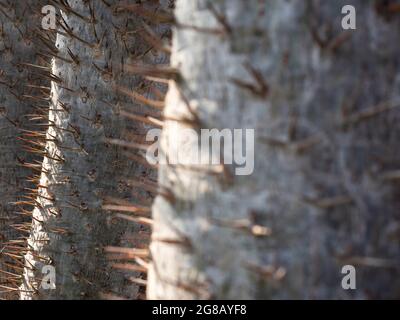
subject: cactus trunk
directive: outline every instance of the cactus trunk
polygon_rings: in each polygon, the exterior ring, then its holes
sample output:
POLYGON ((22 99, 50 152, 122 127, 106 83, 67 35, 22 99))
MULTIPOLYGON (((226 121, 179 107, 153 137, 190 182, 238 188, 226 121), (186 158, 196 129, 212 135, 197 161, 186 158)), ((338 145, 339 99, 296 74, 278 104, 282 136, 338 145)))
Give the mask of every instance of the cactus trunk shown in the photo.
POLYGON ((41 21, 40 11, 42 0, 30 1, 1 1, 0 6, 0 149, 0 249, 0 285, 0 298, 13 298, 17 293, 16 274, 20 273, 23 257, 24 239, 29 231, 29 219, 26 214, 30 208, 29 189, 34 185, 26 179, 31 173, 29 166, 33 161, 42 159, 41 155, 29 152, 25 134, 27 130, 32 130, 38 122, 35 113, 40 113, 46 103, 48 82, 44 76, 44 71, 37 67, 44 61, 36 54, 41 47, 41 43, 34 38, 41 21))
MULTIPOLYGON (((46 149, 51 157, 45 157, 42 166, 38 203, 33 212, 34 218, 28 244, 30 250, 25 256, 24 282, 21 288, 21 299, 97 299, 109 296, 124 298, 138 298, 139 286, 129 281, 126 274, 112 268, 105 251, 108 246, 124 246, 125 240, 143 228, 137 224, 127 225, 124 221, 118 220, 103 206, 113 199, 121 199, 125 201, 138 201, 142 198, 149 199, 146 191, 134 196, 126 178, 149 174, 147 169, 124 156, 124 151, 108 141, 119 139, 127 134, 138 135, 144 133, 144 124, 129 121, 120 113, 128 108, 138 111, 143 109, 119 90, 148 92, 146 84, 140 76, 126 72, 126 65, 141 61, 146 62, 158 60, 155 52, 138 34, 143 19, 125 8, 137 6, 135 1, 57 1, 61 16, 59 22, 52 69, 51 101, 46 149), (47 265, 54 266, 56 274, 56 288, 48 290, 42 286, 43 268, 47 265)), ((156 1, 144 5, 149 13, 158 9, 156 1)))
POLYGON ((400 40, 398 14, 382 2, 359 0, 350 1, 357 9, 357 30, 343 31, 340 21, 341 10, 349 1, 313 1, 177 0, 175 12, 177 24, 173 32, 172 66, 179 70, 180 76, 171 82, 166 101, 165 121, 161 142, 161 151, 172 159, 177 144, 182 151, 182 159, 189 161, 197 148, 197 140, 183 134, 184 129, 255 129, 254 149, 249 143, 249 156, 254 150, 254 171, 249 175, 235 175, 237 167, 204 165, 194 168, 187 165, 160 165, 159 185, 170 192, 170 196, 158 195, 153 208, 154 226, 151 248, 152 262, 149 274, 148 298, 158 299, 357 298, 399 298, 399 196, 398 191, 400 79, 400 40), (346 265, 353 265, 357 272, 357 290, 343 290, 341 269, 346 265))

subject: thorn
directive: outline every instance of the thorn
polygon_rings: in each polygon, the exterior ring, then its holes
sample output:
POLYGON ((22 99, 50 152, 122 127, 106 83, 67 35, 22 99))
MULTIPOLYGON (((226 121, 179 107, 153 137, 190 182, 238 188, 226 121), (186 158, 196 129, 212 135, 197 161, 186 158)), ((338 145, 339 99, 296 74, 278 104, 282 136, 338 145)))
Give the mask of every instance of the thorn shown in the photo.
POLYGON ((151 209, 147 207, 143 207, 134 205, 129 206, 111 205, 105 205, 101 208, 104 210, 117 211, 129 212, 134 213, 139 213, 137 212, 144 213, 150 213, 151 211, 151 209))
POLYGON ((174 79, 178 78, 179 74, 179 73, 178 69, 171 67, 168 65, 158 65, 154 66, 152 65, 134 64, 130 64, 125 67, 127 71, 135 74, 138 75, 154 77, 168 79, 174 79))
POLYGON ((161 9, 156 10, 158 11, 153 11, 145 8, 140 4, 119 4, 114 7, 114 11, 117 13, 124 12, 126 12, 126 10, 131 11, 150 21, 152 23, 156 24, 160 24, 164 23, 171 24, 175 22, 175 18, 174 18, 173 14, 161 9))
POLYGON ((123 116, 131 120, 137 121, 151 125, 157 127, 162 128, 164 123, 160 120, 150 116, 145 116, 137 115, 133 113, 129 113, 122 110, 121 109, 120 114, 123 116))
POLYGON ((379 104, 356 113, 354 113, 348 116, 343 120, 341 125, 343 126, 354 125, 359 123, 359 122, 368 120, 382 113, 387 112, 393 109, 400 107, 400 103, 397 103, 383 102, 379 104))
POLYGON ((147 151, 147 150, 149 146, 144 144, 140 144, 129 142, 122 140, 116 139, 112 139, 106 138, 104 141, 107 143, 123 147, 129 148, 142 150, 147 151))
POLYGON ((116 214, 116 217, 124 220, 140 224, 151 226, 153 225, 153 220, 149 218, 141 217, 134 217, 123 214, 116 214))
POLYGON ((272 278, 273 280, 280 281, 285 277, 287 272, 285 268, 283 267, 278 267, 278 268, 271 265, 263 266, 258 265, 253 263, 245 263, 245 267, 254 272, 265 278, 269 279, 272 278))
POLYGON ((353 203, 353 199, 351 197, 347 196, 335 196, 337 197, 318 199, 312 199, 305 197, 304 196, 302 200, 309 204, 317 207, 321 209, 330 209, 339 206, 348 205, 353 203))
POLYGON ((236 85, 253 93, 254 95, 264 99, 268 97, 269 91, 269 86, 265 80, 261 72, 257 70, 249 64, 248 63, 244 65, 247 70, 252 76, 255 81, 255 84, 243 81, 244 80, 239 79, 231 78, 231 81, 236 85))
POLYGON ((146 280, 139 278, 129 277, 129 280, 134 283, 140 286, 147 286, 147 280, 146 280))
POLYGON ((158 101, 152 100, 132 90, 131 92, 130 90, 120 87, 116 87, 116 90, 127 95, 135 100, 139 101, 139 102, 144 104, 155 108, 161 110, 163 110, 165 106, 165 102, 163 101, 158 101))
POLYGON ((213 5, 211 4, 213 3, 208 3, 208 8, 212 13, 220 24, 222 25, 224 29, 227 34, 231 34, 233 32, 232 28, 228 22, 226 17, 222 14, 217 12, 217 11, 213 5))
POLYGON ((112 264, 111 267, 116 269, 129 271, 140 272, 147 272, 147 268, 145 268, 145 267, 132 264, 126 263, 114 263, 116 264, 112 264))

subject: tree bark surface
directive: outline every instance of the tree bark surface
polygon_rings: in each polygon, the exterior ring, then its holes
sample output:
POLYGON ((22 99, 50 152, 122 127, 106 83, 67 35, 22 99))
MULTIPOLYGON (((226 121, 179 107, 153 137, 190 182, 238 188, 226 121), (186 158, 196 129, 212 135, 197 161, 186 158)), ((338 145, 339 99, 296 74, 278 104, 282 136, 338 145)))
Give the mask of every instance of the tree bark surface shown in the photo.
POLYGON ((148 298, 153 299, 194 299, 371 298, 399 298, 400 224, 399 216, 400 112, 400 15, 384 1, 313 1, 177 0, 175 12, 177 24, 173 32, 172 66, 179 69, 180 77, 175 81, 171 80, 166 102, 165 118, 161 146, 162 153, 171 157, 178 145, 185 160, 190 160, 197 147, 196 139, 182 133, 186 128, 255 129, 255 171, 249 176, 236 176, 233 166, 225 166, 222 174, 214 174, 215 166, 204 165, 196 170, 187 166, 160 165, 159 181, 161 186, 172 193, 173 197, 158 196, 153 207, 154 227, 151 246, 152 262, 149 275, 148 298), (357 30, 344 31, 341 26, 342 6, 353 4, 357 12, 357 30), (342 290, 342 266, 353 264, 357 272, 357 290, 342 290))
MULTIPOLYGON (((56 79, 52 82, 51 95, 52 102, 49 115, 48 143, 45 148, 53 158, 44 158, 40 184, 39 205, 34 208, 31 234, 28 242, 30 250, 25 257, 24 283, 21 287, 21 299, 97 299, 112 296, 122 298, 137 298, 139 287, 128 280, 127 275, 112 268, 104 249, 108 246, 124 246, 123 238, 139 231, 141 226, 114 219, 111 212, 103 209, 103 205, 111 198, 127 201, 137 200, 127 182, 128 177, 146 175, 146 169, 125 157, 121 148, 109 143, 106 139, 119 139, 129 132, 133 135, 143 134, 143 124, 129 121, 119 113, 124 109, 141 110, 140 104, 132 103, 130 98, 119 91, 119 89, 134 90, 146 95, 146 86, 140 76, 126 72, 126 65, 140 61, 145 63, 159 60, 156 53, 137 33, 143 19, 126 9, 121 5, 136 6, 136 1, 66 1, 67 8, 60 2, 61 17, 56 41, 57 53, 52 65, 52 72, 56 79), (56 290, 44 290, 41 285, 42 271, 45 265, 54 265, 56 273, 56 290)), ((157 10, 158 2, 150 2, 147 10, 157 10)), ((146 192, 138 193, 143 197, 148 197, 146 192)))

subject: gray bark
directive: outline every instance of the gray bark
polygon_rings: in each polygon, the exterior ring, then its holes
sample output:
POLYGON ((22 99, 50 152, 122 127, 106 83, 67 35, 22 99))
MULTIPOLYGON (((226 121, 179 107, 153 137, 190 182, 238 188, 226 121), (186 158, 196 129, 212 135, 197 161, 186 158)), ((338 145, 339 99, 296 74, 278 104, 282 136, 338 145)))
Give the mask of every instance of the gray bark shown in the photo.
POLYGON ((164 154, 171 156, 177 143, 184 152, 185 159, 190 159, 197 146, 196 141, 182 134, 183 130, 191 125, 194 129, 205 128, 255 129, 255 169, 251 176, 236 176, 232 166, 226 166, 223 174, 211 174, 215 167, 203 165, 200 171, 186 166, 160 165, 159 186, 170 192, 170 197, 158 196, 153 207, 154 226, 151 248, 153 261, 149 273, 148 298, 156 299, 350 298, 399 298, 400 225, 398 184, 399 180, 400 54, 399 14, 389 1, 316 1, 178 0, 175 11, 177 26, 173 32, 172 66, 179 69, 180 79, 171 82, 166 101, 165 118, 161 147, 164 154), (344 32, 341 26, 341 8, 348 4, 355 5, 357 12, 357 30, 344 32), (354 265, 357 272, 357 290, 341 289, 342 265, 354 265))
POLYGON ((33 188, 32 184, 25 180, 32 171, 24 166, 34 160, 41 160, 40 155, 34 155, 27 152, 19 138, 23 135, 23 130, 32 130, 32 125, 36 123, 29 115, 35 113, 41 106, 40 98, 43 98, 43 92, 37 86, 46 86, 46 80, 43 76, 43 71, 29 65, 36 65, 42 63, 36 54, 42 44, 34 39, 35 33, 40 24, 41 18, 39 14, 41 6, 41 0, 32 1, 1 1, 0 6, 0 149, 0 268, 1 272, 0 277, 0 298, 14 298, 19 283, 14 274, 19 274, 22 261, 23 239, 26 235, 25 231, 29 226, 26 222, 30 219, 21 215, 22 210, 29 210, 28 200, 22 197, 29 192, 24 188, 33 188))
MULTIPOLYGON (((59 27, 56 41, 57 55, 53 62, 52 72, 61 82, 52 81, 52 103, 49 115, 50 123, 47 133, 46 149, 53 158, 44 158, 40 186, 39 204, 33 211, 34 220, 28 244, 30 250, 25 257, 24 283, 21 288, 21 299, 97 299, 107 296, 137 298, 139 287, 127 280, 126 274, 113 269, 107 259, 104 248, 108 246, 124 246, 123 238, 138 232, 142 226, 113 219, 110 211, 104 210, 103 206, 109 197, 127 200, 139 201, 140 197, 148 197, 147 192, 139 192, 139 197, 133 195, 125 179, 148 174, 146 169, 124 157, 122 149, 109 143, 105 139, 119 139, 127 132, 134 134, 143 134, 143 124, 128 121, 119 113, 123 109, 141 110, 140 106, 118 91, 117 86, 146 94, 146 84, 141 77, 125 72, 125 66, 138 61, 147 62, 157 61, 156 53, 137 33, 142 21, 140 16, 118 7, 119 3, 133 5, 137 1, 65 1, 73 11, 61 6, 64 28, 59 27), (56 271, 56 290, 44 290, 41 285, 42 267, 48 264, 54 266, 56 271), (96 22, 85 21, 91 19, 91 11, 96 22)), ((156 10, 158 5, 156 0, 145 4, 148 10, 156 10)))

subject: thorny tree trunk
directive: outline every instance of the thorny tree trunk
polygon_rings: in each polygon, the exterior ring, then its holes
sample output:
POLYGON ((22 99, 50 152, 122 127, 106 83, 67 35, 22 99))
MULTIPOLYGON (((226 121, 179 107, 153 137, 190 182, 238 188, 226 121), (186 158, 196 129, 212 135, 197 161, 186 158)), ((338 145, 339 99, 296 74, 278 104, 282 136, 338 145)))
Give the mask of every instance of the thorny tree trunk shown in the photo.
MULTIPOLYGON (((125 72, 125 66, 138 60, 148 62, 157 60, 155 53, 137 34, 138 29, 143 27, 141 18, 119 5, 128 4, 134 6, 137 1, 59 1, 62 16, 56 42, 57 52, 52 67, 53 79, 51 91, 52 99, 46 148, 52 156, 44 159, 40 184, 39 205, 34 209, 31 235, 28 242, 30 251, 26 256, 24 283, 21 289, 21 299, 97 299, 106 296, 137 298, 138 287, 129 282, 124 274, 111 268, 104 251, 105 246, 121 245, 121 239, 137 232, 139 228, 111 218, 111 213, 103 209, 103 204, 110 198, 134 200, 126 178, 147 173, 144 168, 124 157, 121 149, 108 143, 105 139, 118 139, 128 131, 133 135, 142 133, 141 125, 127 121, 119 112, 127 107, 140 108, 126 96, 118 93, 118 87, 145 93, 147 89, 141 78, 125 72), (44 290, 41 285, 42 267, 47 264, 54 265, 56 273, 56 290, 44 290)), ((156 10, 157 0, 146 4, 149 10, 156 10)), ((138 198, 148 196, 143 193, 138 198)))
MULTIPOLYGON (((20 265, 18 265, 19 258, 14 257, 20 254, 13 246, 19 246, 21 237, 27 235, 22 233, 24 219, 21 215, 17 215, 15 203, 22 203, 23 188, 33 187, 25 180, 31 171, 22 165, 39 157, 27 154, 21 142, 17 139, 21 137, 22 131, 31 129, 32 120, 27 116, 33 113, 34 107, 38 107, 40 101, 30 98, 44 94, 37 87, 45 84, 44 78, 37 73, 29 64, 38 64, 36 53, 40 44, 32 37, 41 20, 39 13, 41 0, 35 1, 1 1, 0 6, 0 149, 0 271, 2 271, 0 275, 0 297, 10 298, 16 287, 15 283, 16 279, 14 275, 18 272, 20 265)), ((26 205, 22 205, 23 209, 27 209, 26 205)))
MULTIPOLYGON (((167 118, 193 118, 192 111, 200 118, 200 128, 242 128, 255 129, 255 169, 251 176, 235 176, 232 167, 225 167, 231 174, 217 176, 183 166, 161 166, 159 180, 162 187, 173 192, 175 202, 158 196, 153 209, 154 223, 151 250, 153 261, 149 274, 148 297, 152 299, 217 298, 399 298, 400 220, 399 211, 400 119, 400 33, 400 15, 392 1, 317 1, 177 0, 175 12, 178 26, 174 30, 172 64, 179 69, 181 77, 170 85, 165 114, 167 118), (341 8, 352 3, 357 9, 357 30, 346 32, 341 28, 341 8), (342 265, 353 264, 357 272, 357 291, 341 289, 342 265)), ((186 150, 186 158, 192 156, 196 143, 181 133, 189 121, 167 121, 163 128, 162 151, 168 155, 173 154, 175 144, 186 150)))

